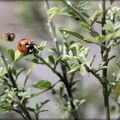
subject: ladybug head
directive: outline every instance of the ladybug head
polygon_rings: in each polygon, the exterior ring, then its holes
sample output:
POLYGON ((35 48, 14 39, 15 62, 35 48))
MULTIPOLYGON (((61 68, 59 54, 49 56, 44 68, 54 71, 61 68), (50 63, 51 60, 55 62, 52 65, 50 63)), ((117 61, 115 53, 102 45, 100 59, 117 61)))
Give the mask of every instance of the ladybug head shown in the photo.
POLYGON ((29 54, 38 52, 38 48, 36 44, 34 43, 29 43, 29 42, 25 44, 28 49, 28 52, 29 54))

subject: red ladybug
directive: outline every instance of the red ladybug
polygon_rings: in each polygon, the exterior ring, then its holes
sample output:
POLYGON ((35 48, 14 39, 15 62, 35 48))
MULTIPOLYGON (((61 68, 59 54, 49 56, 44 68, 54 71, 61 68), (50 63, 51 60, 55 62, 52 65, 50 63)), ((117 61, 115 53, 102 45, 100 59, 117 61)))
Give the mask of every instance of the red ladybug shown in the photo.
POLYGON ((17 48, 22 54, 29 54, 37 52, 37 45, 32 41, 34 40, 28 39, 23 39, 19 40, 17 48))

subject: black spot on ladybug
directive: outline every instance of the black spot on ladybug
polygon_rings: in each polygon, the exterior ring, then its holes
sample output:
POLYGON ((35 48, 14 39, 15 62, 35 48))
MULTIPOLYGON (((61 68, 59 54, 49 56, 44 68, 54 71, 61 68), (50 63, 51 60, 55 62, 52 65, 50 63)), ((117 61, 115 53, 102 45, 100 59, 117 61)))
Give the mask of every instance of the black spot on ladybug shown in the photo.
POLYGON ((21 44, 18 45, 21 47, 21 44))
POLYGON ((23 40, 27 40, 25 39, 20 39, 23 40))
POLYGON ((25 45, 26 47, 28 44, 28 42, 26 42, 25 45))
POLYGON ((76 21, 80 20, 80 18, 76 17, 75 19, 76 21))

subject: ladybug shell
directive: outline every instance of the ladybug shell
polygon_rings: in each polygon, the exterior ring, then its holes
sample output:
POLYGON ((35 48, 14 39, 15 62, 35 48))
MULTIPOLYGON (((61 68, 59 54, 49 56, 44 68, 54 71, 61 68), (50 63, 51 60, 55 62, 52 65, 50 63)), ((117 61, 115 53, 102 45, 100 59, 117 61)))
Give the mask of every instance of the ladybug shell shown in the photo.
POLYGON ((33 40, 29 39, 23 39, 19 40, 17 48, 20 52, 24 54, 28 54, 29 52, 29 50, 27 46, 26 45, 27 43, 31 43, 29 44, 33 43, 33 40))

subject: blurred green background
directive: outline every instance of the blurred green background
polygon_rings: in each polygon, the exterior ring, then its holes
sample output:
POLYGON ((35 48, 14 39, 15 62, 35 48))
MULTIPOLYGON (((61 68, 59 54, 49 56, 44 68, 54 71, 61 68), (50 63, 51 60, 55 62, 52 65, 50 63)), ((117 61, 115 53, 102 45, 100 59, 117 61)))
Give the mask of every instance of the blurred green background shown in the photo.
MULTIPOLYGON (((43 0, 41 1, 36 1, 32 2, 24 1, 10 1, 3 2, 5 1, 0 1, 0 35, 1 35, 7 32, 11 32, 15 33, 16 37, 14 42, 9 42, 1 41, 1 45, 6 49, 10 48, 14 48, 16 50, 17 43, 19 39, 25 38, 29 38, 33 39, 38 45, 41 41, 47 41, 47 48, 44 53, 44 57, 46 57, 48 53, 48 49, 53 46, 53 43, 52 38, 50 34, 49 29, 47 22, 48 21, 47 12, 44 2, 46 2, 43 0)), ((101 87, 98 81, 92 75, 88 74, 87 73, 85 77, 77 75, 77 79, 80 79, 79 84, 77 84, 78 90, 75 94, 74 96, 75 98, 86 99, 86 102, 82 105, 79 107, 80 115, 84 118, 89 118, 89 119, 105 117, 104 112, 102 93, 101 87)), ((43 94, 38 97, 33 99, 31 103, 28 103, 32 106, 34 106, 36 101, 42 101, 46 99, 50 99, 51 100, 46 106, 49 111, 44 113, 41 113, 40 116, 42 118, 60 118, 64 117, 63 111, 61 110, 56 98, 52 95, 50 91, 43 94)), ((51 80, 52 83, 55 83, 57 79, 56 75, 53 74, 46 66, 38 65, 33 71, 30 77, 29 81, 29 85, 30 85, 38 80, 42 80, 46 79, 51 80)), ((59 17, 55 18, 54 23, 57 29, 58 28, 62 26, 69 26, 69 28, 71 28, 81 32, 86 32, 87 35, 87 31, 81 30, 79 23, 81 21, 76 21, 72 19, 60 16, 62 17, 59 17)), ((92 57, 90 56, 97 55, 94 65, 95 68, 101 61, 100 60, 100 49, 95 45, 91 45, 85 44, 90 47, 90 54, 88 59, 92 57)), ((6 118, 5 119, 11 118, 14 119, 21 117, 13 112, 9 113, 0 111, 0 119, 6 118)), ((113 99, 110 100, 111 108, 113 111, 112 118, 117 118, 118 114, 114 114, 118 109, 115 104, 113 99)), ((91 13, 99 7, 99 1, 89 1, 91 8, 90 14, 91 13)), ((54 6, 62 7, 62 5, 59 0, 55 1, 53 0, 49 2, 51 7, 54 6)), ((22 60, 18 65, 26 66, 26 71, 31 65, 32 64, 24 60, 24 63, 22 60)), ((110 68, 109 75, 112 80, 112 76, 111 72, 115 72, 116 68, 112 66, 115 64, 113 64, 116 60, 114 60, 110 66, 111 70, 110 68)), ((26 73, 25 72, 19 77, 18 84, 22 85, 23 81, 22 82, 22 78, 24 78, 26 73)), ((119 54, 119 46, 112 51, 111 50, 111 54, 119 54)), ((96 29, 100 32, 100 26, 96 25, 96 29)), ((118 6, 120 5, 120 4, 119 0, 114 4, 118 6)), ((118 56, 117 61, 119 61, 120 58, 118 56)), ((108 7, 109 6, 109 2, 107 2, 108 7)))

